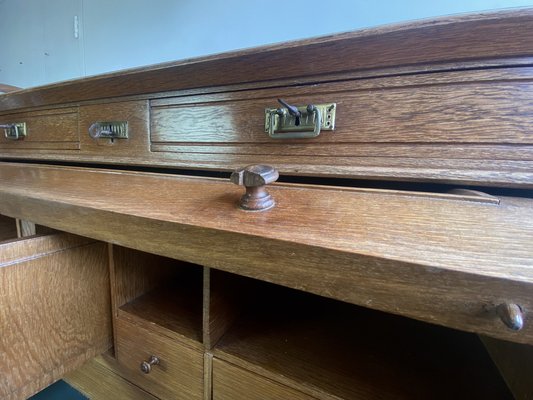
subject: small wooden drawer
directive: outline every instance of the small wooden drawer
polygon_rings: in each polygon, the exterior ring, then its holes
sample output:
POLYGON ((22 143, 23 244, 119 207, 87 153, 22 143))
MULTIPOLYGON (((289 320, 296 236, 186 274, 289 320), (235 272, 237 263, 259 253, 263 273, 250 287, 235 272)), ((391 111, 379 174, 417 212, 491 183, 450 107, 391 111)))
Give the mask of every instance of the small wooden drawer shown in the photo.
POLYGON ((134 374, 140 386, 162 399, 168 398, 190 400, 203 398, 203 353, 198 350, 190 348, 161 334, 156 333, 144 327, 128 322, 118 317, 115 321, 116 347, 116 355, 119 362, 134 374), (149 360, 152 355, 159 358, 159 364, 152 367, 150 373, 143 373, 140 368, 142 362, 149 360))
POLYGON ((11 150, 25 150, 29 149, 46 150, 79 150, 78 114, 78 109, 73 107, 52 110, 38 111, 4 115, 0 115, 0 125, 22 123, 26 123, 26 136, 18 140, 8 139, 4 133, 4 129, 0 129, 0 149, 11 150))
POLYGON ((110 158, 104 159, 100 157, 114 157, 113 162, 121 162, 121 158, 127 158, 131 161, 133 157, 140 161, 147 159, 149 155, 148 104, 146 101, 130 101, 124 102, 106 103, 80 106, 80 123, 81 145, 82 155, 87 159, 91 159, 91 157, 99 157, 99 161, 105 161, 110 162, 110 158), (99 123, 120 123, 127 124, 127 137, 112 139, 105 137, 95 137, 94 133, 90 133, 91 126, 99 123))
MULTIPOLYGON (((532 75, 528 81, 522 74, 522 82, 511 81, 517 75, 510 72, 490 75, 476 71, 459 76, 449 73, 434 74, 430 77, 422 76, 356 80, 339 83, 327 83, 294 87, 223 93, 153 100, 151 104, 151 138, 153 143, 172 143, 176 145, 201 146, 214 152, 240 149, 239 154, 272 154, 292 156, 360 156, 365 155, 384 156, 382 150, 389 149, 390 155, 407 157, 420 156, 435 158, 484 158, 479 151, 469 154, 458 148, 453 152, 428 151, 426 146, 432 144, 510 144, 533 145, 533 121, 521 113, 518 106, 528 109, 533 108, 532 75), (323 130, 318 137, 305 139, 272 139, 265 131, 265 108, 283 107, 276 101, 280 97, 290 104, 297 105, 336 103, 335 131, 323 130), (390 151, 391 144, 404 144, 394 151, 390 151), (220 145, 227 150, 215 150, 220 145), (510 81, 500 83, 497 78, 510 81), (468 79, 479 79, 476 84, 468 79)), ((512 152, 507 155, 512 159, 518 156, 512 152)))
POLYGON ((239 399, 254 400, 313 400, 315 398, 273 381, 256 374, 215 358, 213 361, 213 400, 235 400, 239 399))

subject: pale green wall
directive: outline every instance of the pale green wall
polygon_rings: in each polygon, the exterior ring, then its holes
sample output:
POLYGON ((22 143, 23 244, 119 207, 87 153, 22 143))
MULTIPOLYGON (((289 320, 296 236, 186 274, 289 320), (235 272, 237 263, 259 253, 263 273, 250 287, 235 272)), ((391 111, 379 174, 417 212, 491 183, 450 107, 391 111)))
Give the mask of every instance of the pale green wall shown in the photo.
POLYGON ((444 1, 408 0, 401 1, 385 0, 364 1, 358 0, 320 1, 316 0, 264 1, 237 0, 0 0, 0 82, 25 87, 116 70, 289 40, 357 29, 390 23, 450 14, 533 5, 533 0, 460 0, 444 1), (73 29, 75 15, 80 23, 80 38, 74 38, 73 29))

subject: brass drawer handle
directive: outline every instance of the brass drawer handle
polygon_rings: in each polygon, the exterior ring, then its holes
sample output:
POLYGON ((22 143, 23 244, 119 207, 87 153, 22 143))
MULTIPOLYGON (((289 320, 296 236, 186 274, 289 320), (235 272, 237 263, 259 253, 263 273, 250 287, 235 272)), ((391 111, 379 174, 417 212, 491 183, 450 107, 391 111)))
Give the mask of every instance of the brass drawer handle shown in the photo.
POLYGON ((152 366, 159 365, 160 361, 158 357, 151 355, 148 361, 144 361, 140 364, 140 368, 143 373, 148 374, 152 371, 152 366))
POLYGON ((89 128, 89 135, 94 139, 129 139, 128 125, 128 121, 110 121, 104 122, 100 121, 92 124, 89 128))
POLYGON ((502 322, 511 330, 518 331, 522 329, 524 325, 524 313, 522 309, 519 305, 511 303, 501 303, 497 308, 497 312, 502 322))
POLYGON ((0 128, 3 128, 6 139, 11 140, 20 140, 27 136, 26 123, 22 122, 23 123, 0 124, 0 128))
POLYGON ((319 136, 322 130, 334 130, 335 123, 336 103, 315 105, 310 104, 306 106, 293 106, 278 98, 278 102, 284 107, 271 109, 265 109, 265 130, 272 139, 292 139, 313 138, 319 136))

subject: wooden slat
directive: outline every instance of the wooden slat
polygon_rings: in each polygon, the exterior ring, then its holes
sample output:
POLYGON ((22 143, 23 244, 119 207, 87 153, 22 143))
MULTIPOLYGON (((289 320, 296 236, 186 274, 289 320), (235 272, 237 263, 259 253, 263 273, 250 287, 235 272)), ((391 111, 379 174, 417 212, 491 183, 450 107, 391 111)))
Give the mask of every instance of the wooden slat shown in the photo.
MULTIPOLYGON (((448 61, 459 62, 478 60, 485 58, 497 58, 533 55, 530 33, 533 28, 532 10, 515 10, 472 15, 447 17, 411 23, 388 26, 319 38, 200 58, 111 74, 20 91, 0 96, 0 110, 28 107, 174 90, 233 84, 352 71, 381 67, 415 66, 422 63, 431 64, 448 61)), ((423 65, 412 70, 425 70, 423 65)))
POLYGON ((241 368, 239 368, 228 363, 215 358, 213 361, 214 373, 213 390, 213 400, 233 400, 237 399, 258 400, 262 400, 266 399, 273 400, 312 400, 316 398, 307 395, 241 368))
POLYGON ((0 212, 6 215, 26 218, 40 224, 174 258, 261 279, 366 306, 436 323, 518 342, 533 343, 533 325, 527 323, 521 332, 508 330, 496 316, 495 306, 506 301, 520 304, 525 310, 533 309, 531 261, 533 257, 533 207, 530 199, 502 198, 499 204, 472 202, 460 197, 411 196, 409 192, 373 191, 282 184, 273 186, 271 192, 279 204, 267 213, 247 213, 236 207, 243 190, 221 180, 111 171, 89 171, 81 169, 24 165, 4 163, 0 169, 0 212))
MULTIPOLYGON (((260 157, 260 163, 272 165, 288 175, 322 176, 352 178, 372 180, 417 181, 433 181, 458 185, 476 185, 508 187, 533 188, 533 170, 531 161, 462 159, 418 159, 398 157, 345 157, 279 156, 265 155, 260 157), (316 163, 320 158, 320 164, 316 163)), ((251 155, 190 153, 167 153, 163 156, 157 156, 158 152, 152 152, 150 158, 145 159, 132 156, 121 156, 112 159, 114 165, 135 165, 151 167, 155 166, 172 168, 191 169, 191 164, 196 169, 223 170, 228 171, 258 162, 257 155, 251 155)), ((35 150, 24 156, 26 160, 42 160, 78 163, 81 158, 79 154, 53 152, 35 150)), ((83 161, 99 164, 107 164, 112 160, 107 155, 83 155, 83 161)), ((21 158, 21 151, 6 151, 1 155, 4 161, 21 158)), ((516 154, 508 158, 517 158, 516 154)))
POLYGON ((58 252, 65 249, 82 246, 94 241, 88 238, 72 235, 55 235, 51 238, 50 236, 41 236, 35 237, 30 240, 23 238, 3 243, 0 244, 0 265, 7 265, 48 255, 58 252))
POLYGON ((150 330, 119 318, 116 322, 117 344, 116 352, 118 361, 135 376, 135 382, 161 399, 199 400, 203 398, 204 380, 204 354, 198 350, 190 348, 150 330), (160 359, 160 364, 155 366, 149 374, 143 374, 140 370, 140 365, 143 360, 148 360, 153 354, 160 359), (146 386, 143 381, 152 382, 146 386))

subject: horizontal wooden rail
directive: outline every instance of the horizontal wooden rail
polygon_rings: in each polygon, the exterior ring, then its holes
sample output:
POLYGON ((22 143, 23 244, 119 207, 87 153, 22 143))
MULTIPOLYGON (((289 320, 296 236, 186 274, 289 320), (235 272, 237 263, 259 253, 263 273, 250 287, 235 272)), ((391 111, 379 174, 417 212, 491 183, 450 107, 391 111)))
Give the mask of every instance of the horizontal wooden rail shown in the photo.
POLYGON ((498 304, 509 302, 518 304, 526 311, 533 308, 533 200, 521 198, 501 198, 500 203, 476 201, 468 196, 439 195, 389 191, 315 187, 311 185, 274 184, 271 191, 278 205, 269 211, 256 213, 242 211, 236 206, 242 189, 222 180, 154 174, 0 163, 0 213, 92 238, 252 277, 385 311, 518 342, 533 343, 533 324, 527 324, 518 332, 508 330, 494 312, 498 304))

